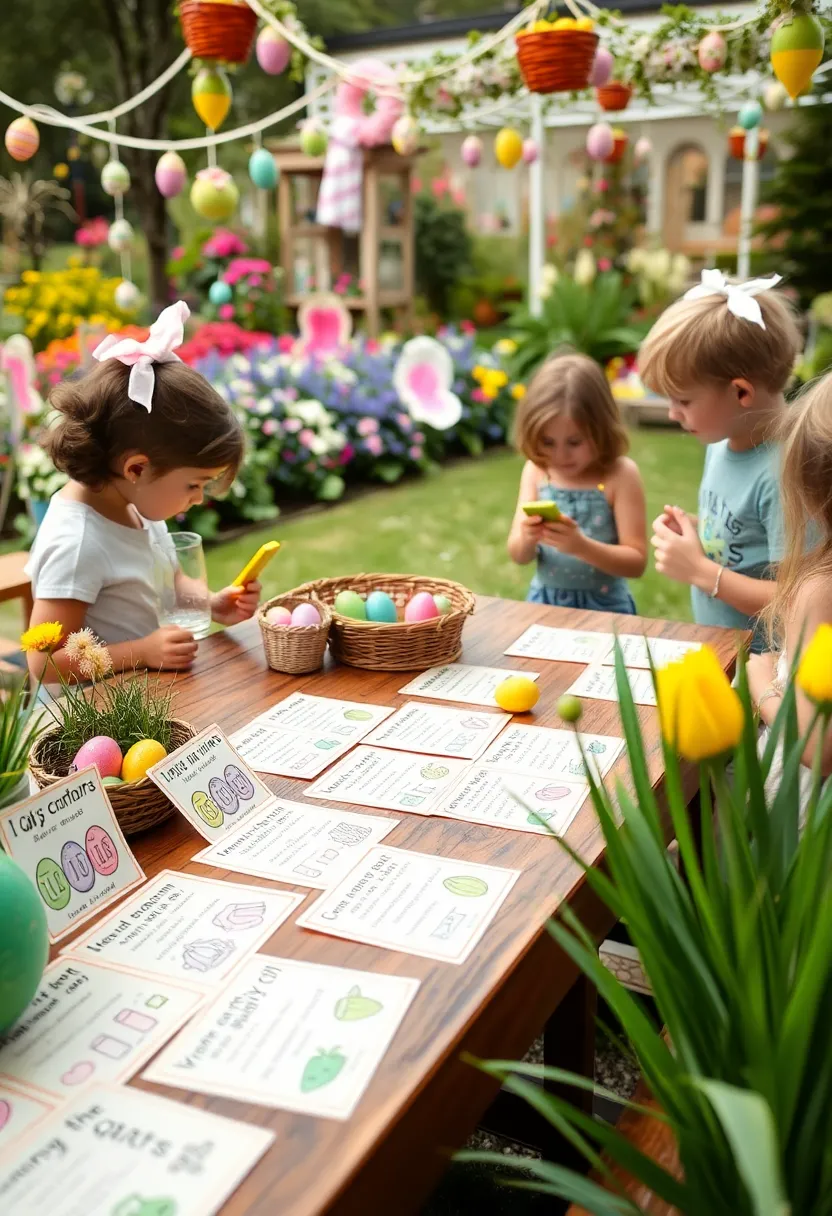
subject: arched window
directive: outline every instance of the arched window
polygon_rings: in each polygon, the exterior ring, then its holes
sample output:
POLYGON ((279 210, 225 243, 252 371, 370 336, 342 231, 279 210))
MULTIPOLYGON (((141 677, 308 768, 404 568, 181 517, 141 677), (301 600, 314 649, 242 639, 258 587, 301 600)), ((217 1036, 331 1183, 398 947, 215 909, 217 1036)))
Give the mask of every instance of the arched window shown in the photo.
POLYGON ((678 146, 667 159, 665 174, 665 244, 670 248, 677 248, 686 240, 690 225, 702 223, 706 218, 706 202, 708 182, 708 157, 700 144, 687 142, 678 146))

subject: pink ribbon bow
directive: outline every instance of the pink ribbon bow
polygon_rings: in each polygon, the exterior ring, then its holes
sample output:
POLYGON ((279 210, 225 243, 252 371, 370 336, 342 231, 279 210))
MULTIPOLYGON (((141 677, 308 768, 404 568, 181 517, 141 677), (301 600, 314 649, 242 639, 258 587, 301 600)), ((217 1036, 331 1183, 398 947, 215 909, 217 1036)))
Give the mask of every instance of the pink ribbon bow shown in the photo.
POLYGON ((114 358, 131 368, 128 386, 128 397, 151 412, 155 376, 153 368, 154 363, 167 363, 179 360, 174 350, 182 344, 184 337, 184 326, 190 314, 187 304, 183 301, 178 301, 162 311, 150 329, 147 340, 142 343, 132 338, 121 338, 115 334, 108 335, 92 353, 92 357, 100 361, 114 358))

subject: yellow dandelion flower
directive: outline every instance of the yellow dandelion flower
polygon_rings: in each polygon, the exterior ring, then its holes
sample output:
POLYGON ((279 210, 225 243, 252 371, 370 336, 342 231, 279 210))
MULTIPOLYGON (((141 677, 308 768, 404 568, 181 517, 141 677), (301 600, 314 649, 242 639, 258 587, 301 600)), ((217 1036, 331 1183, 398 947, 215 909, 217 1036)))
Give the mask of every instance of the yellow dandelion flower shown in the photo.
POLYGON ((521 401, 526 395, 527 390, 525 385, 516 382, 511 389, 511 396, 516 401, 521 401))
POLYGON ((59 645, 63 634, 63 628, 59 622, 46 622, 29 628, 20 637, 21 650, 27 653, 32 652, 51 652, 59 645))

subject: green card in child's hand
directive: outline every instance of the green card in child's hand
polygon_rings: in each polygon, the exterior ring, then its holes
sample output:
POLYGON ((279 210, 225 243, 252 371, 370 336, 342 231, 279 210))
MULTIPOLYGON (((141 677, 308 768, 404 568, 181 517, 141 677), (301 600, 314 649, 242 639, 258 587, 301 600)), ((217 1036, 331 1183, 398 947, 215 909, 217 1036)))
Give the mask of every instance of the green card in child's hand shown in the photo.
POLYGON ((531 517, 538 516, 548 522, 557 522, 561 517, 561 512, 557 504, 549 500, 525 503, 521 504, 521 508, 526 515, 531 517))

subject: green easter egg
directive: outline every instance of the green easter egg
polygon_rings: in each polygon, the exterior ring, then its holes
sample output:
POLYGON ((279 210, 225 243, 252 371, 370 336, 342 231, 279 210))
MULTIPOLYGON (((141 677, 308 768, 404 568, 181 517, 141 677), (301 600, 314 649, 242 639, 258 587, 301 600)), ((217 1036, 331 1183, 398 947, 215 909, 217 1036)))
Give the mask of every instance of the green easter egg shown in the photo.
MULTIPOLYGON (((0 1035, 13 1024, 24 1011, 36 993, 44 968, 48 960, 49 943, 45 910, 37 891, 22 869, 0 850, 0 974, 0 1035)), ((68 899, 69 888, 64 879, 68 899)))
POLYGON ((446 596, 442 594, 434 594, 433 598, 440 615, 442 616, 446 615, 451 611, 452 605, 451 600, 446 596))
POLYGON ((451 877, 443 880, 443 884, 449 892, 457 896, 476 897, 484 895, 488 890, 487 883, 477 876, 467 876, 451 877))
POLYGON ((125 784, 125 781, 119 777, 109 776, 104 778, 102 783, 104 787, 108 787, 113 788, 121 786, 125 784))
POLYGON ((352 619, 363 621, 367 619, 367 614, 365 602, 356 592, 349 590, 343 590, 335 597, 334 608, 337 613, 352 619))

